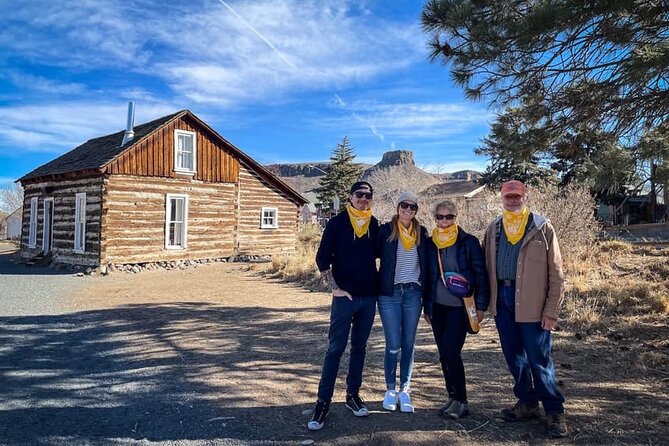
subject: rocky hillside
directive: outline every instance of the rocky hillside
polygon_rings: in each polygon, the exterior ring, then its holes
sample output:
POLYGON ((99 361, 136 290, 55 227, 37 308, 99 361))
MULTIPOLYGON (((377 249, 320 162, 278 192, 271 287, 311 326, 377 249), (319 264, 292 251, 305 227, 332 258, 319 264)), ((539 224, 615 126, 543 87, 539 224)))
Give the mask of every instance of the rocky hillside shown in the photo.
MULTIPOLYGON (((422 189, 445 182, 463 180, 468 182, 480 178, 480 173, 475 171, 467 170, 450 173, 435 174, 423 170, 416 166, 412 150, 397 150, 384 153, 380 162, 374 165, 364 164, 359 164, 363 171, 361 179, 370 180, 375 174, 397 171, 401 176, 411 178, 422 189)), ((312 162, 306 163, 272 164, 265 167, 277 175, 285 182, 300 193, 311 191, 319 186, 319 180, 329 168, 330 162, 312 162)))

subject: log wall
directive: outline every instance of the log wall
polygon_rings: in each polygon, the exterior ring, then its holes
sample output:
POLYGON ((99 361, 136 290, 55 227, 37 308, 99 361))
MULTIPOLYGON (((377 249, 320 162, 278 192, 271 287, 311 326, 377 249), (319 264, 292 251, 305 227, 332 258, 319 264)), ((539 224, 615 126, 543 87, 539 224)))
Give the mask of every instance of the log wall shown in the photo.
POLYGON ((294 252, 296 247, 296 240, 299 217, 299 206, 252 171, 245 163, 241 163, 239 181, 239 207, 237 239, 237 250, 243 254, 266 255, 294 252), (261 207, 278 207, 278 228, 266 229, 261 229, 261 207))
POLYGON ((62 263, 94 266, 99 265, 101 200, 102 177, 66 180, 37 182, 24 185, 25 189, 22 222, 20 254, 22 258, 31 258, 42 251, 44 231, 44 199, 53 198, 54 213, 53 224, 52 259, 55 263, 62 263), (86 193, 86 218, 85 253, 74 253, 75 211, 75 195, 82 192, 86 193), (36 247, 31 249, 29 246, 30 200, 34 197, 38 197, 36 247))
POLYGON ((115 175, 104 179, 101 254, 101 263, 137 263, 169 260, 213 258, 231 256, 235 251, 235 238, 237 185, 233 183, 209 183, 188 179, 173 179, 115 175), (185 249, 165 249, 166 194, 183 194, 188 196, 187 244, 185 249))

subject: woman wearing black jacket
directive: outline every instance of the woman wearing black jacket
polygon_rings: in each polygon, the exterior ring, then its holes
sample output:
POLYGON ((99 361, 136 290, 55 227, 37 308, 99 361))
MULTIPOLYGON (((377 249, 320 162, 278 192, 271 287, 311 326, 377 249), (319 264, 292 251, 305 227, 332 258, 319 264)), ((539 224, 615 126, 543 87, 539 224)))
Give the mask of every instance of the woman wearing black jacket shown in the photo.
POLYGON ((428 266, 427 285, 429 289, 428 296, 424 304, 425 319, 431 323, 438 350, 449 399, 439 412, 442 416, 457 419, 469 414, 467 400, 464 367, 461 354, 467 332, 468 323, 462 299, 450 293, 446 285, 446 273, 458 273, 466 278, 473 290, 477 312, 477 317, 480 323, 489 303, 490 297, 484 253, 477 238, 465 232, 455 222, 458 210, 456 203, 451 200, 446 200, 435 205, 436 227, 428 244, 427 262, 428 266))

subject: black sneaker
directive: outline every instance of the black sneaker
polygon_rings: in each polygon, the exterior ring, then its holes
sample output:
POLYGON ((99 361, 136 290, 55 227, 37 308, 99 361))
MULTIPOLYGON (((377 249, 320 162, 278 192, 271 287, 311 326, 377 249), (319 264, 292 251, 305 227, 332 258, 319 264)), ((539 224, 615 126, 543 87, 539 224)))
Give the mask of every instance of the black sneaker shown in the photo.
POLYGON ((330 408, 330 402, 321 401, 317 401, 316 405, 314 409, 312 418, 308 425, 308 430, 320 430, 324 425, 325 420, 329 414, 330 408))
POLYGON ((358 394, 351 395, 347 394, 346 402, 345 407, 352 411, 355 416, 362 417, 368 416, 369 412, 363 401, 358 394))

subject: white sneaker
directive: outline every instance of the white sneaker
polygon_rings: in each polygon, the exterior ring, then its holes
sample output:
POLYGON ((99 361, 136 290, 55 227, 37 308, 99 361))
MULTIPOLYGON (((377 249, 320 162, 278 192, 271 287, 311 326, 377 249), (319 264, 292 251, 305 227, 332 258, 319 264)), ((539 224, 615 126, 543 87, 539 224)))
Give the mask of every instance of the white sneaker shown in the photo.
POLYGON ((390 411, 395 411, 397 408, 398 395, 396 390, 386 390, 383 401, 383 409, 390 411))
POLYGON ((409 393, 404 391, 400 391, 398 395, 398 399, 400 407, 400 411, 406 413, 414 413, 414 407, 411 400, 409 393))

